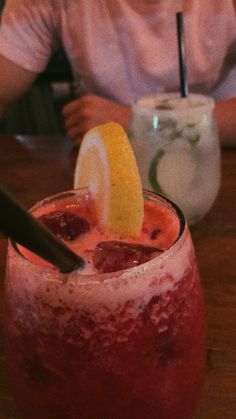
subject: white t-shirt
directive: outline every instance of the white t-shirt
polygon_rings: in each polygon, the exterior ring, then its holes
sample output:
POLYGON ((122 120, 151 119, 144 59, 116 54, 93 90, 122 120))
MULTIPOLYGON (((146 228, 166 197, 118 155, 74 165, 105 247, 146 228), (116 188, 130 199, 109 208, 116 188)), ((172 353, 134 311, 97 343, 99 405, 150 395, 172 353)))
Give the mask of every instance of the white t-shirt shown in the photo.
POLYGON ((37 73, 44 70, 51 55, 58 42, 62 43, 71 63, 75 78, 82 92, 97 94, 124 103, 132 104, 140 97, 149 93, 179 90, 179 81, 176 24, 175 12, 182 10, 184 15, 184 23, 189 91, 210 94, 216 98, 236 96, 236 0, 29 0, 8 0, 3 13, 0 31, 0 54, 22 67, 37 73))

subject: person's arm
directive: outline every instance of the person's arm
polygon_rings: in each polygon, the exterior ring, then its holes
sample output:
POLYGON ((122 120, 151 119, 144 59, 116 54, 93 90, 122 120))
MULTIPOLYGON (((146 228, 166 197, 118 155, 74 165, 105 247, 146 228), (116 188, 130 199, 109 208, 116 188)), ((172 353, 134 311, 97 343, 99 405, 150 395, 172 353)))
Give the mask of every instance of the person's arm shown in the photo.
MULTIPOLYGON (((65 105, 63 112, 68 137, 79 144, 83 136, 89 129, 97 125, 111 121, 119 122, 127 131, 128 129, 132 111, 131 106, 123 105, 101 97, 92 95, 88 95, 75 100, 65 105)), ((219 131, 220 141, 222 145, 236 145, 236 98, 218 101, 217 100, 215 107, 215 113, 219 131)))
POLYGON ((91 95, 87 95, 73 101, 65 105, 63 109, 63 114, 68 137, 79 144, 84 134, 90 129, 97 125, 112 121, 120 123, 124 129, 128 129, 132 110, 130 106, 120 104, 102 97, 91 95))
POLYGON ((37 74, 23 68, 15 64, 11 61, 7 59, 0 55, 0 118, 2 118, 7 110, 10 104, 14 102, 18 98, 25 93, 28 88, 32 85, 37 76, 37 74))
POLYGON ((225 146, 230 145, 236 145, 236 98, 232 98, 230 99, 217 101, 215 107, 215 113, 218 126, 221 145, 225 146))

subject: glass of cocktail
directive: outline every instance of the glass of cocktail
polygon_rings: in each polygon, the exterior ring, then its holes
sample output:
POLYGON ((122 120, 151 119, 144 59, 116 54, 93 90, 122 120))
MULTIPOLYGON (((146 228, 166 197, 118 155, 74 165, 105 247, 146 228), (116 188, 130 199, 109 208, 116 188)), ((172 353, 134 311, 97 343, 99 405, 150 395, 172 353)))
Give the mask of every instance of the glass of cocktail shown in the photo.
POLYGON ((221 172, 220 157, 220 147, 214 111, 214 100, 208 96, 192 93, 183 98, 177 93, 164 93, 162 94, 153 94, 139 99, 137 103, 133 108, 133 115, 130 127, 131 142, 135 153, 142 181, 143 187, 161 194, 174 201, 182 210, 189 224, 193 224, 200 220, 209 210, 215 201, 219 189, 221 172))
POLYGON ((127 238, 123 241, 98 230, 94 220, 93 204, 85 191, 76 191, 53 197, 38 204, 32 211, 38 217, 42 217, 60 233, 60 214, 72 214, 67 225, 69 241, 74 251, 77 247, 87 262, 84 271, 62 274, 25 254, 13 242, 9 246, 6 286, 6 330, 8 365, 15 397, 24 418, 46 419, 109 418, 114 417, 148 419, 154 418, 177 419, 190 418, 196 406, 202 383, 205 363, 204 318, 202 295, 193 247, 188 229, 181 214, 173 205, 153 193, 145 192, 145 213, 142 232, 138 240, 127 238))
MULTIPOLYGON (((193 417, 203 381, 205 365, 205 324, 203 298, 192 240, 182 212, 168 200, 149 191, 144 191, 144 215, 139 233, 123 235, 99 222, 97 202, 92 191, 82 188, 59 194, 41 201, 32 208, 31 212, 86 261, 84 268, 67 274, 62 273, 15 243, 9 242, 5 294, 6 342, 8 367, 14 396, 22 416, 27 419, 109 419, 113 418, 132 419, 188 419, 193 417)), ((90 170, 87 164, 86 173, 90 170)))

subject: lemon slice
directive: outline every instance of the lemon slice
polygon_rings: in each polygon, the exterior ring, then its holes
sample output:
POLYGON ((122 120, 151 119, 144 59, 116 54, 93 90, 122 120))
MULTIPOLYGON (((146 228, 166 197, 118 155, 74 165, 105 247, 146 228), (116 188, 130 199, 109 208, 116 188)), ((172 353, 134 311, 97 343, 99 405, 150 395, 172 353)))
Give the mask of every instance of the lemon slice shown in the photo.
POLYGON ((111 232, 116 233, 122 236, 133 235, 138 235, 141 231, 143 220, 143 198, 141 181, 135 157, 127 136, 124 130, 118 123, 111 122, 96 127, 87 132, 82 141, 76 164, 74 176, 74 188, 88 187, 89 191, 95 200, 99 224, 111 232))

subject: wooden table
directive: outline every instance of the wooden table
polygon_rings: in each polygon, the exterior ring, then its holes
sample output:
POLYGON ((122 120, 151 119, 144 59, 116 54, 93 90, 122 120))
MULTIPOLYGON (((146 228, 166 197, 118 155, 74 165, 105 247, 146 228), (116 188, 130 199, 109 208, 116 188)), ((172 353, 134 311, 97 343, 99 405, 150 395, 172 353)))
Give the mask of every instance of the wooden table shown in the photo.
MULTIPOLYGON (((236 419, 236 223, 235 219, 236 211, 236 149, 231 148, 222 150, 222 184, 218 198, 208 215, 196 226, 191 230, 199 262, 205 296, 208 326, 208 356, 206 380, 196 419, 236 419)), ((29 207, 36 201, 46 196, 72 187, 74 164, 78 152, 69 141, 64 138, 26 137, 22 136, 14 137, 1 136, 0 141, 0 180, 25 206, 29 207)), ((3 284, 5 265, 7 240, 1 236, 0 241, 0 347, 0 419, 19 419, 9 389, 4 363, 4 345, 2 327, 3 284)))

